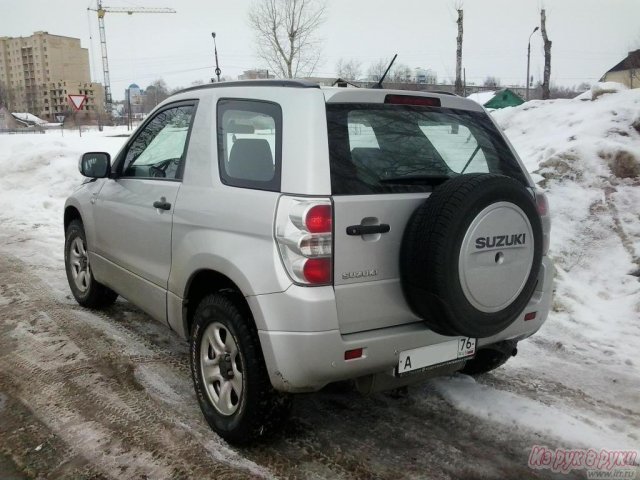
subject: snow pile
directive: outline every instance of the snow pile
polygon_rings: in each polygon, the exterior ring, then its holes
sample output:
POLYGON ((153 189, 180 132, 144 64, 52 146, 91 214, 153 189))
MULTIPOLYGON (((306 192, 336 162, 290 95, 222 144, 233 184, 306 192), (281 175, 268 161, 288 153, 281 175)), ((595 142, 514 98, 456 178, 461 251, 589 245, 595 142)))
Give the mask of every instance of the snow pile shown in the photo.
POLYGON ((472 100, 481 105, 483 105, 487 103, 494 98, 497 92, 495 91, 485 91, 483 92, 479 92, 471 94, 465 98, 472 100))
POLYGON ((46 121, 30 113, 26 112, 15 112, 11 114, 18 119, 31 124, 38 125, 44 125, 48 123, 46 121))
POLYGON ((0 135, 0 170, 4 173, 0 178, 0 200, 4 208, 0 209, 0 242, 9 252, 34 265, 58 269, 63 259, 63 229, 62 224, 64 203, 69 194, 84 180, 77 168, 79 158, 85 151, 107 151, 114 156, 125 141, 126 137, 109 137, 104 135, 114 135, 120 130, 108 129, 103 132, 84 132, 81 138, 76 131, 67 131, 63 138, 60 131, 50 131, 44 134, 18 135, 0 135))
POLYGON ((615 82, 600 82, 595 84, 587 91, 574 98, 580 100, 594 100, 603 94, 620 92, 629 89, 625 85, 615 82))
MULTIPOLYGON (((584 390, 618 408, 637 410, 640 405, 639 385, 640 363, 638 344, 640 336, 640 177, 640 91, 619 89, 614 93, 602 94, 589 103, 578 100, 531 101, 518 107, 504 109, 493 113, 539 185, 548 194, 552 216, 551 256, 557 267, 557 291, 550 320, 530 342, 523 342, 520 355, 515 363, 558 381, 584 390)), ((632 430, 629 425, 620 432, 626 434, 632 430)), ((640 438, 637 426, 634 439, 640 438)))

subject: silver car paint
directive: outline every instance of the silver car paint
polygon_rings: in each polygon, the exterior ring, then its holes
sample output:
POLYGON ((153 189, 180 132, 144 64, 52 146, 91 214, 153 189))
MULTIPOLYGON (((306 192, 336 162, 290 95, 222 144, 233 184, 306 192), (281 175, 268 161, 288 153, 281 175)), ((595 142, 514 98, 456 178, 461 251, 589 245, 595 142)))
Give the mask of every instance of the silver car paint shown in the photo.
POLYGON ((338 196, 334 197, 334 260, 335 267, 334 278, 335 292, 341 333, 350 333, 419 321, 406 304, 401 290, 399 264, 400 250, 403 233, 410 216, 428 195, 417 193, 409 194, 393 194, 338 196), (391 227, 389 232, 382 234, 355 236, 346 235, 347 226, 358 225, 376 225, 387 224, 391 227), (368 276, 357 276, 358 272, 367 272, 368 276), (348 275, 356 272, 355 276, 348 275))
MULTIPOLYGON (((302 287, 293 284, 281 264, 273 235, 273 224, 279 193, 229 187, 221 183, 218 172, 216 130, 216 103, 221 98, 249 98, 279 103, 283 112, 282 193, 327 197, 331 194, 325 107, 325 102, 382 102, 388 90, 303 89, 268 87, 231 87, 196 90, 175 95, 158 107, 179 100, 199 100, 190 138, 184 175, 172 211, 171 262, 165 289, 158 264, 154 276, 143 265, 124 259, 117 265, 96 251, 104 252, 110 248, 99 244, 104 228, 118 228, 122 238, 139 238, 146 225, 128 221, 124 230, 115 215, 106 225, 96 223, 95 205, 103 185, 119 180, 100 180, 86 183, 68 199, 67 204, 80 212, 85 226, 92 262, 97 259, 96 278, 146 310, 155 318, 167 322, 180 335, 186 339, 183 303, 190 280, 199 270, 210 269, 228 277, 246 298, 256 324, 271 381, 276 388, 292 392, 317 390, 328 382, 392 370, 400 351, 445 340, 427 328, 406 308, 397 277, 397 266, 385 246, 385 242, 398 243, 398 235, 381 238, 352 238, 355 248, 336 253, 336 287, 302 287), (367 260, 379 256, 381 278, 365 277, 341 280, 341 273, 368 269, 367 260), (362 359, 344 361, 344 350, 364 346, 365 354, 362 359), (135 288, 147 293, 157 306, 143 306, 135 288), (352 258, 348 256, 365 246, 371 248, 352 258), (361 293, 356 292, 361 283, 367 284, 361 293), (349 264, 338 264, 338 257, 349 264)), ((546 318, 551 298, 553 267, 545 257, 538 289, 522 316, 503 332, 489 339, 480 339, 481 345, 509 338, 524 338, 538 330, 546 318), (525 322, 523 315, 533 308, 538 312, 535 320, 525 322)), ((382 198, 375 209, 363 202, 354 201, 355 207, 336 212, 336 228, 372 217, 382 222, 393 223, 393 233, 401 232, 411 209, 426 195, 408 194, 400 211, 390 212, 382 198)), ((443 106, 478 111, 484 110, 473 102, 447 95, 428 95, 440 97, 443 106)), ((155 198, 149 198, 149 210, 138 215, 159 215, 151 205, 155 198)), ((335 205, 340 206, 341 200, 334 197, 335 205)))
MULTIPOLYGON (((314 391, 331 382, 385 372, 391 375, 397 365, 399 352, 452 339, 437 334, 425 327, 421 321, 409 324, 343 335, 338 329, 317 331, 259 331, 261 343, 271 381, 275 388, 285 391, 296 392, 314 391), (364 347, 364 357, 352 360, 344 360, 344 351, 364 347)), ((538 287, 527 307, 515 321, 501 333, 489 338, 478 339, 477 345, 482 346, 508 339, 521 340, 535 333, 544 323, 551 304, 554 267, 546 256, 542 265, 538 287), (536 319, 524 320, 525 312, 537 311, 536 319)), ((251 305, 254 316, 266 315, 270 317, 287 312, 291 307, 289 300, 268 300, 260 296, 257 302, 251 305), (278 309, 284 304, 288 305, 283 309, 278 309)), ((292 287, 288 292, 273 295, 283 297, 294 295, 292 291, 303 287, 292 287)), ((319 308, 320 315, 325 309, 319 308)), ((331 310, 328 304, 325 310, 331 310)))

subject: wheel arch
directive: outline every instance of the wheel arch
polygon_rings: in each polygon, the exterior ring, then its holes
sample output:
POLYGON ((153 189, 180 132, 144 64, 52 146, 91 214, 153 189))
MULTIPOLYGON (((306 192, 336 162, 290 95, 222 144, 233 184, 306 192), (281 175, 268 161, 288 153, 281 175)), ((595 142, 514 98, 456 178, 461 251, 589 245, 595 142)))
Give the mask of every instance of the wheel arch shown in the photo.
POLYGON ((242 291, 234 281, 224 274, 212 269, 204 268, 196 271, 191 274, 186 283, 183 296, 182 315, 183 330, 186 338, 190 336, 193 323, 193 317, 196 309, 201 300, 208 294, 221 293, 230 298, 246 317, 251 324, 253 328, 256 328, 252 313, 248 303, 242 291))
POLYGON ((63 223, 65 232, 69 224, 74 220, 78 220, 83 221, 80 212, 76 207, 72 205, 65 206, 64 214, 64 218, 63 223))

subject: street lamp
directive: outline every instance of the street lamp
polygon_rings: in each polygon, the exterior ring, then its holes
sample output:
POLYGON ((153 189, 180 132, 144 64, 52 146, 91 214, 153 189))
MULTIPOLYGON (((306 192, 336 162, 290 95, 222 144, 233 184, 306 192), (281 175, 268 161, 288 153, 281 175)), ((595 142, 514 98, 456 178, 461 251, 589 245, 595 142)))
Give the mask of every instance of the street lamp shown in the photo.
POLYGON ((532 36, 535 32, 539 30, 539 27, 535 27, 531 34, 530 34, 528 42, 527 61, 527 67, 526 88, 526 101, 530 100, 529 99, 529 94, 530 72, 530 41, 532 36))
POLYGON ((217 81, 220 82, 221 69, 219 67, 218 62, 218 58, 216 40, 216 33, 212 31, 212 35, 214 43, 215 60, 216 64, 215 73, 217 77, 217 81))

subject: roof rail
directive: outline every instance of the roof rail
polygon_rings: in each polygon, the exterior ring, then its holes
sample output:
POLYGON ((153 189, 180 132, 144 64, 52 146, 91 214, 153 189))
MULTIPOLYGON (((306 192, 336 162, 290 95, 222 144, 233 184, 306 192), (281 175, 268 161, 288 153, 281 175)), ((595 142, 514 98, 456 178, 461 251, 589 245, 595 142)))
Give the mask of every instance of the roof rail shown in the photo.
POLYGON ((219 82, 193 86, 175 92, 176 94, 186 92, 204 89, 228 87, 276 87, 299 88, 320 88, 319 84, 304 80, 274 79, 257 79, 255 80, 243 80, 237 81, 219 82))

